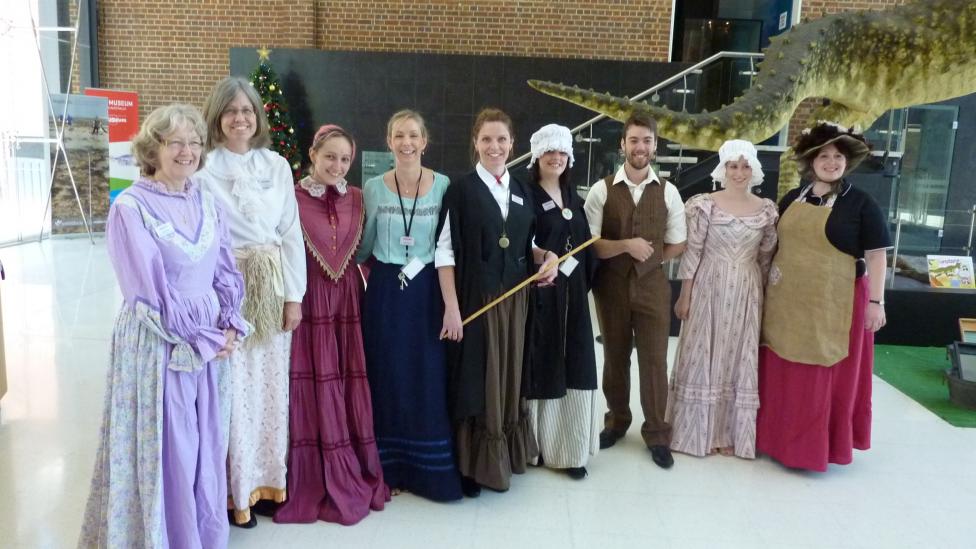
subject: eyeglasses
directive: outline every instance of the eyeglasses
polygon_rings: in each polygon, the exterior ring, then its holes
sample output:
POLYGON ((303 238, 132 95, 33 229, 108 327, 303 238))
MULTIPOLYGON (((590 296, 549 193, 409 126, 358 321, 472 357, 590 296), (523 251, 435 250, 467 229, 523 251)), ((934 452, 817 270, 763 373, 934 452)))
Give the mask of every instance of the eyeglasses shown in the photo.
POLYGON ((240 114, 247 118, 255 116, 255 112, 251 107, 246 107, 241 109, 233 108, 228 108, 224 110, 220 115, 225 116, 235 117, 240 114))
POLYGON ((185 148, 189 148, 191 152, 197 153, 201 151, 203 147, 202 142, 194 140, 195 141, 186 142, 179 140, 165 140, 165 146, 173 153, 179 153, 185 148))

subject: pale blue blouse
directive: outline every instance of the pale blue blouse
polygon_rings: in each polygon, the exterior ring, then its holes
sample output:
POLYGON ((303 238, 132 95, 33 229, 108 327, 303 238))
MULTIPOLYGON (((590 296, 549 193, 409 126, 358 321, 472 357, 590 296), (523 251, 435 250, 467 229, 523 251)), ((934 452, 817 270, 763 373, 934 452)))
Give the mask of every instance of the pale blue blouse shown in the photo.
POLYGON ((403 210, 396 193, 390 190, 383 181, 382 175, 369 179, 364 185, 363 189, 366 220, 361 246, 357 254, 357 261, 364 262, 374 255, 378 261, 392 264, 405 265, 411 258, 416 257, 426 265, 433 261, 436 239, 435 235, 443 197, 449 184, 448 176, 435 172, 433 184, 430 190, 418 199, 411 227, 410 236, 414 238, 414 245, 407 250, 400 240, 406 233, 404 216, 409 223, 415 200, 403 196, 403 210))

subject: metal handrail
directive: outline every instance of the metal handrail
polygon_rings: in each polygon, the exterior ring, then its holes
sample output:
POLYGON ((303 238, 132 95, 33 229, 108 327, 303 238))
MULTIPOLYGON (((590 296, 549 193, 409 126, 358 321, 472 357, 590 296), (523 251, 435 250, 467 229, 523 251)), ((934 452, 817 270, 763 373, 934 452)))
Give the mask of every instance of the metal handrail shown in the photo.
MULTIPOLYGON (((687 76, 720 59, 726 58, 739 59, 747 58, 751 60, 764 57, 762 53, 746 52, 729 52, 723 51, 715 54, 670 77, 630 98, 633 101, 642 99, 671 84, 687 76)), ((600 114, 571 129, 571 134, 576 134, 602 120, 608 118, 606 114, 600 114)), ((507 164, 508 169, 531 158, 531 151, 514 159, 507 164)))
POLYGON ((969 233, 967 244, 964 249, 968 255, 972 255, 973 249, 973 242, 974 230, 976 230, 976 204, 974 204, 971 211, 971 215, 969 233))

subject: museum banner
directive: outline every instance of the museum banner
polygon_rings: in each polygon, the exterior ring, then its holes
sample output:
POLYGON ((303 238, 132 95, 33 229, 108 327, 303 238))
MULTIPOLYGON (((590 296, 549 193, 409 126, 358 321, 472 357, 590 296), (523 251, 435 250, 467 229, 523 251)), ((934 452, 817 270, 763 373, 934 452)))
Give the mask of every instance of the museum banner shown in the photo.
POLYGON ((132 140, 139 130, 139 111, 138 94, 133 92, 96 88, 87 88, 84 95, 91 96, 105 97, 108 101, 108 115, 109 119, 108 130, 109 152, 109 202, 111 203, 120 192, 131 185, 139 177, 139 169, 132 156, 131 147, 132 140))

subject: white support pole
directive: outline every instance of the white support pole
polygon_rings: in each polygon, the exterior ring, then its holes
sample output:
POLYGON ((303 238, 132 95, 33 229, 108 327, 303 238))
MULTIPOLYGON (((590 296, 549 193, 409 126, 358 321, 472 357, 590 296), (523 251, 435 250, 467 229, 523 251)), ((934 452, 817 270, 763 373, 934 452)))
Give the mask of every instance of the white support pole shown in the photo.
MULTIPOLYGON (((70 93, 68 93, 63 106, 60 125, 56 117, 54 123, 55 128, 56 152, 52 164, 48 187, 48 196, 41 222, 42 226, 39 238, 39 242, 43 237, 44 221, 48 214, 53 197, 53 186, 58 160, 63 158, 84 226, 91 243, 94 244, 93 233, 84 209, 70 163, 63 139, 70 93)), ((67 32, 72 32, 72 46, 67 83, 67 88, 69 92, 74 72, 74 62, 77 52, 79 30, 83 6, 82 0, 77 0, 77 16, 73 27, 40 27, 31 11, 32 30, 34 34, 49 110, 54 116, 54 107, 52 95, 44 65, 44 60, 40 40, 40 32, 44 31, 67 32)))

